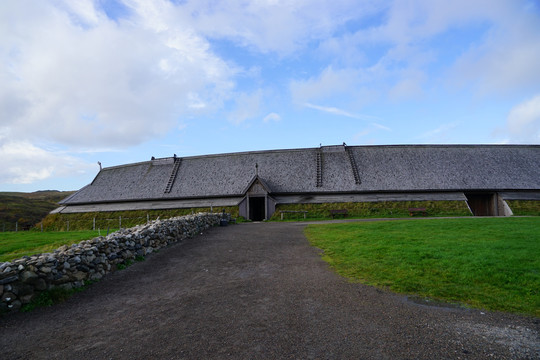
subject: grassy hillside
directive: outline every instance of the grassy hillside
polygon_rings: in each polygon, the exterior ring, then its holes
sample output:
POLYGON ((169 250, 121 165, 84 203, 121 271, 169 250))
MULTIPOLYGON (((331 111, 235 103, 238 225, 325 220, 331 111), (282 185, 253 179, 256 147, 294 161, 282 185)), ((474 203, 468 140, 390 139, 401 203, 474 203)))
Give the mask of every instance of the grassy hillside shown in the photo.
POLYGON ((15 230, 15 223, 18 222, 18 228, 26 230, 30 228, 43 219, 49 212, 58 207, 58 202, 73 193, 72 191, 62 191, 49 190, 45 191, 39 191, 30 193, 10 192, 0 192, 0 231, 7 230, 15 230))

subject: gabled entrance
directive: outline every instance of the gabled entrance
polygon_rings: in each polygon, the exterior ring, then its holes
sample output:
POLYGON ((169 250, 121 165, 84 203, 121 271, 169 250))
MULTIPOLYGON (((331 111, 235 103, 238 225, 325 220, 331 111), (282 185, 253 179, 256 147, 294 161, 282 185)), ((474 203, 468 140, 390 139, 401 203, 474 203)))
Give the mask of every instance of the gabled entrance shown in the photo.
POLYGON ((275 211, 275 200, 269 195, 270 189, 266 183, 256 175, 251 181, 244 192, 245 196, 243 200, 239 204, 239 215, 253 221, 260 221, 269 219, 275 211))

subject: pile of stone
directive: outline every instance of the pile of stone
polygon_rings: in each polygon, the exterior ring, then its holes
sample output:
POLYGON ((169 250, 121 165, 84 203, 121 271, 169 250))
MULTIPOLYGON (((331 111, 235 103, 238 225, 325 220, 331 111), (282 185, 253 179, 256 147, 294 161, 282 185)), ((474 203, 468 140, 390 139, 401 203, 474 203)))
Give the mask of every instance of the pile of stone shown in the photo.
POLYGON ((119 265, 124 266, 137 258, 142 257, 168 245, 193 236, 212 226, 219 225, 228 214, 200 213, 199 214, 154 221, 127 229, 122 229, 105 237, 101 236, 69 246, 65 245, 50 253, 28 256, 9 262, 0 263, 0 313, 19 310, 23 304, 29 303, 41 292, 58 287, 69 289, 83 286, 88 281, 101 279, 106 273, 116 270, 119 265))

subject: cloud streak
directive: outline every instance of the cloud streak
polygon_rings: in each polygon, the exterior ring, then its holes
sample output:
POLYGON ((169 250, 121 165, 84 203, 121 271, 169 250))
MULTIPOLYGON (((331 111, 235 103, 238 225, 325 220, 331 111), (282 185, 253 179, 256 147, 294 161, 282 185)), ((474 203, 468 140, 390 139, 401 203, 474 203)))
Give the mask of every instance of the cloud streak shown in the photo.
POLYGON ((314 104, 308 103, 304 103, 303 106, 320 111, 332 114, 356 119, 365 120, 380 120, 380 118, 373 116, 361 114, 356 114, 334 107, 322 106, 314 104))

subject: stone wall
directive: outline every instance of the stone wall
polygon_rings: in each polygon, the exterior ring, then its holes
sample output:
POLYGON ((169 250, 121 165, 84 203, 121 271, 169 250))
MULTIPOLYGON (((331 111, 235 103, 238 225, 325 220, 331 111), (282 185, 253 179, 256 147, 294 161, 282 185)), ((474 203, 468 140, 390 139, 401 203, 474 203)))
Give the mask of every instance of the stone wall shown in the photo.
POLYGON ((30 302, 41 292, 58 287, 69 289, 83 286, 86 281, 101 279, 106 273, 116 270, 119 265, 128 263, 138 257, 142 257, 168 245, 193 236, 210 227, 219 225, 222 218, 227 215, 215 213, 200 213, 198 214, 172 218, 165 220, 157 220, 127 229, 122 229, 105 237, 98 237, 69 246, 65 245, 52 252, 22 258, 8 262, 0 263, 0 313, 8 311, 18 311, 21 306, 30 302))

